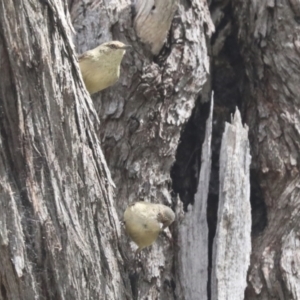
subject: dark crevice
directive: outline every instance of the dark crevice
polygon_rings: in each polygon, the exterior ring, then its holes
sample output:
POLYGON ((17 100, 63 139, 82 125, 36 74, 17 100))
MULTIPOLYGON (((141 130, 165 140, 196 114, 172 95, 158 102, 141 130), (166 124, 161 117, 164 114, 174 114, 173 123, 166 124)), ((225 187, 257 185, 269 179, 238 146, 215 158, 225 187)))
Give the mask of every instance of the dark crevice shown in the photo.
POLYGON ((208 196, 207 215, 207 219, 209 231, 208 236, 208 278, 207 287, 208 299, 211 299, 211 282, 212 262, 213 240, 215 236, 217 223, 216 220, 217 220, 218 200, 218 195, 216 194, 209 194, 208 196))
POLYGON ((198 102, 194 109, 190 118, 182 132, 176 155, 176 160, 171 170, 172 186, 173 191, 179 194, 180 198, 184 205, 184 210, 186 211, 189 204, 194 204, 194 196, 197 190, 199 176, 199 172, 201 165, 201 159, 202 145, 205 135, 205 125, 209 114, 210 106, 209 102, 202 104, 198 98, 198 102))
POLYGON ((179 25, 182 21, 177 11, 175 14, 172 22, 171 27, 168 34, 165 42, 164 45, 160 51, 158 55, 153 57, 153 61, 158 65, 163 68, 163 66, 165 63, 171 52, 174 45, 178 44, 178 40, 174 38, 174 34, 172 33, 179 25))
POLYGON ((260 181, 259 175, 257 171, 255 170, 250 170, 250 183, 251 189, 250 198, 252 213, 252 236, 256 236, 264 230, 267 225, 267 209, 266 205, 264 201, 263 192, 261 187, 259 183, 260 181))
POLYGON ((139 284, 138 286, 139 279, 139 275, 138 273, 133 271, 129 273, 129 277, 131 288, 133 300, 137 300, 138 298, 138 290, 139 284))
POLYGON ((130 262, 129 266, 129 270, 128 275, 130 283, 132 295, 132 300, 137 300, 139 299, 139 295, 140 279, 144 277, 145 275, 145 271, 143 266, 141 262, 141 258, 136 257, 130 262))

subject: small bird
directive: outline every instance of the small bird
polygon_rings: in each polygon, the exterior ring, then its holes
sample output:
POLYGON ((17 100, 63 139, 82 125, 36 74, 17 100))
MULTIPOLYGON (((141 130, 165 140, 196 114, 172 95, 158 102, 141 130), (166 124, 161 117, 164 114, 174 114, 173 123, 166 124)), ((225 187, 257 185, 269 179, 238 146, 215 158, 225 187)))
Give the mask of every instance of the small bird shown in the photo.
POLYGON ((132 240, 137 244, 138 248, 136 253, 140 252, 142 249, 152 244, 157 238, 159 233, 172 223, 175 219, 175 214, 171 208, 162 204, 158 204, 146 202, 141 201, 130 204, 127 208, 124 213, 124 219, 125 227, 126 231, 132 240))
POLYGON ((102 44, 95 48, 87 51, 78 57, 80 68, 82 75, 86 88, 91 95, 106 88, 116 83, 119 78, 120 72, 120 65, 123 57, 127 49, 131 47, 119 41, 111 41, 102 44))

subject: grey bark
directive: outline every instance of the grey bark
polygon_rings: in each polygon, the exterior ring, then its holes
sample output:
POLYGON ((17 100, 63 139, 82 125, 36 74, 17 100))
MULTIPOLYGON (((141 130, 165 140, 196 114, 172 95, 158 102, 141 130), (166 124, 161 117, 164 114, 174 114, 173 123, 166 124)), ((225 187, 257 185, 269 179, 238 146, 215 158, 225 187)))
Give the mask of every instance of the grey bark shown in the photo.
MULTIPOLYGON (((192 111, 196 99, 207 77, 209 70, 209 60, 207 55, 206 36, 211 34, 213 27, 205 1, 180 1, 169 33, 162 50, 158 56, 152 56, 151 49, 155 54, 149 43, 144 44, 137 36, 137 25, 138 7, 129 1, 99 1, 73 1, 70 5, 71 16, 76 32, 74 39, 79 53, 108 40, 118 40, 133 46, 133 51, 126 53, 122 63, 120 80, 116 85, 93 97, 94 103, 101 120, 99 131, 105 156, 116 186, 116 197, 118 214, 121 219, 127 204, 139 200, 143 200, 171 205, 174 209, 178 203, 176 198, 172 200, 171 191, 170 169, 173 163, 181 131, 192 111)), ((176 231, 173 226, 173 238, 162 235, 154 245, 142 251, 140 259, 134 263, 134 252, 136 248, 123 231, 122 248, 124 255, 128 257, 129 275, 135 299, 174 299, 177 295, 182 295, 179 283, 175 289, 174 254, 178 245, 174 232, 176 231)), ((168 7, 173 8, 169 3, 175 3, 170 0, 164 6, 155 2, 160 16, 152 20, 162 20, 162 15, 169 15, 168 7)), ((161 28, 168 27, 162 21, 161 28)), ((152 37, 157 32, 151 32, 152 37)))
POLYGON ((226 123, 221 145, 220 156, 220 182, 218 216, 216 234, 214 240, 212 264, 211 300, 218 300, 228 299, 235 300, 243 299, 246 286, 247 286, 247 273, 250 262, 251 244, 251 217, 250 194, 250 175, 249 168, 251 160, 247 126, 243 127, 241 120, 240 112, 237 110, 233 116, 231 124, 226 123))
MULTIPOLYGON (((133 50, 125 55, 118 84, 94 96, 92 104, 82 85, 70 36, 70 24, 66 5, 57 0, 36 2, 15 0, 2 2, 0 6, 0 65, 2 73, 7 75, 0 80, 0 238, 1 246, 0 265, 1 299, 31 299, 36 298, 121 299, 125 297, 139 299, 188 299, 189 287, 195 286, 198 278, 196 272, 205 268, 205 262, 190 275, 191 281, 174 274, 174 269, 181 273, 180 261, 192 255, 179 249, 184 249, 179 213, 177 223, 137 260, 133 261, 134 248, 119 225, 119 221, 127 204, 136 200, 152 201, 171 205, 179 211, 178 199, 171 196, 170 168, 173 163, 180 135, 190 116, 197 97, 206 98, 200 92, 209 72, 206 38, 213 30, 206 3, 202 1, 180 1, 162 50, 157 56, 147 41, 137 34, 134 3, 125 0, 95 1, 69 1, 77 53, 90 49, 105 41, 117 39, 133 46, 133 50), (108 166, 115 184, 116 203, 113 199, 112 182, 108 166), (107 166, 100 148, 100 138, 107 166), (177 241, 177 231, 182 236, 177 241)), ((248 1, 212 1, 212 7, 219 6, 220 11, 213 13, 219 35, 214 36, 212 53, 214 69, 212 73, 212 86, 218 89, 215 96, 214 126, 218 126, 220 133, 226 117, 241 98, 243 120, 248 124, 252 157, 252 170, 258 175, 251 179, 251 188, 258 186, 252 194, 252 254, 245 299, 299 299, 299 221, 299 90, 299 4, 295 1, 248 1)), ((248 262, 246 258, 233 274, 241 274, 238 282, 233 281, 234 276, 228 276, 236 264, 224 261, 221 269, 219 262, 213 272, 216 279, 221 274, 226 279, 211 286, 212 297, 221 290, 231 297, 235 288, 239 291, 236 297, 241 297, 245 284, 245 273, 248 262), (223 281, 227 288, 221 288, 223 281)), ((212 159, 213 168, 210 185, 216 186, 217 163, 212 159)), ((193 211, 206 203, 199 203, 192 192, 194 203, 186 201, 185 205, 194 204, 193 211)), ((218 135, 212 142, 212 154, 218 152, 218 135)), ((222 237, 218 228, 215 242, 216 248, 221 246, 222 237)), ((203 289, 209 274, 200 278, 199 291, 203 289)), ((234 261, 241 261, 240 255, 248 255, 249 246, 246 252, 238 251, 234 261)), ((236 237, 236 229, 229 231, 227 236, 236 237)), ((189 160, 183 160, 189 169, 189 160)), ((229 208, 235 209, 233 202, 229 208)))
MULTIPOLYGON (((295 1, 236 1, 228 2, 224 1, 220 6, 220 12, 214 11, 217 30, 217 34, 214 38, 215 57, 219 66, 222 59, 223 69, 216 67, 216 72, 225 74, 218 82, 224 82, 224 78, 231 78, 234 71, 240 76, 231 85, 240 88, 243 121, 248 124, 252 158, 251 172, 252 236, 252 249, 251 262, 248 275, 248 285, 244 299, 299 299, 299 274, 295 270, 299 268, 299 249, 295 246, 299 244, 299 222, 295 216, 299 216, 299 106, 299 72, 300 68, 299 47, 299 3, 295 1), (223 61, 227 54, 227 62, 223 61)), ((229 100, 217 93, 216 102, 229 100)))
POLYGON ((0 82, 0 252, 0 299, 125 299, 127 278, 122 271, 122 261, 118 248, 120 228, 113 198, 112 180, 101 150, 94 124, 98 124, 98 118, 90 98, 84 90, 82 85, 71 38, 71 30, 67 7, 59 0, 46 1, 8 0, 0 3, 0 67, 2 76, 0 82))
POLYGON ((268 222, 264 231, 253 239, 253 252, 249 277, 249 288, 245 299, 299 299, 300 278, 298 272, 293 271, 299 264, 299 250, 294 246, 299 243, 299 236, 295 233, 300 231, 297 215, 299 216, 299 149, 299 122, 300 118, 299 111, 300 88, 299 83, 300 68, 298 23, 299 19, 299 4, 294 1, 265 1, 258 5, 255 0, 247 3, 239 0, 234 8, 234 14, 239 27, 239 35, 241 50, 245 63, 245 71, 249 79, 246 87, 248 92, 245 96, 245 100, 248 105, 246 113, 246 121, 249 125, 253 156, 253 168, 259 170, 260 179, 263 195, 263 199, 266 204, 268 222), (245 17, 250 22, 245 25, 245 17))

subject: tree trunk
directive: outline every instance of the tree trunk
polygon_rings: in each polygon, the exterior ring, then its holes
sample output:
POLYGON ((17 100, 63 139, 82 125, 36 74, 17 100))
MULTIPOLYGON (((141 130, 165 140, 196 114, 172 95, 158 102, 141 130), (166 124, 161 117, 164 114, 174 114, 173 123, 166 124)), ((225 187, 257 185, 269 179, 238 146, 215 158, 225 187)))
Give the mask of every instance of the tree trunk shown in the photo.
POLYGON ((298 231, 299 199, 299 166, 299 108, 299 40, 297 23, 299 19, 299 3, 295 1, 261 1, 237 1, 218 3, 213 1, 211 5, 212 14, 216 27, 216 34, 213 38, 213 86, 216 90, 216 103, 226 107, 235 100, 242 108, 244 122, 248 123, 252 158, 251 173, 252 237, 252 248, 251 263, 248 274, 248 285, 244 299, 300 299, 299 267, 298 231))
POLYGON ((130 288, 124 272, 119 252, 119 241, 120 228, 113 198, 112 180, 102 153, 94 125, 98 123, 98 118, 90 98, 84 90, 81 81, 75 53, 70 38, 70 31, 67 7, 57 0, 49 1, 5 0, 0 4, 0 67, 2 74, 0 85, 0 237, 1 244, 0 267, 1 299, 104 299, 123 299, 130 288))
POLYGON ((299 3, 295 1, 284 1, 280 3, 269 1, 262 2, 258 7, 254 1, 247 2, 238 1, 233 9, 239 29, 239 40, 241 47, 241 51, 245 64, 245 71, 249 79, 246 86, 248 92, 244 100, 247 106, 245 110, 245 119, 250 127, 250 137, 252 146, 253 168, 258 171, 260 184, 262 189, 263 199, 267 209, 267 226, 261 233, 253 237, 253 249, 247 294, 245 299, 300 299, 300 284, 298 270, 300 266, 299 253, 299 233, 299 205, 300 201, 299 192, 299 116, 299 77, 300 73, 299 40, 297 24, 300 12, 299 3), (249 21, 246 27, 245 18, 249 21))
MULTIPOLYGON (((130 203, 141 200, 166 204, 180 212, 176 196, 172 198, 172 189, 170 170, 174 162, 181 131, 190 116, 196 100, 209 72, 209 62, 207 54, 206 34, 210 35, 213 28, 205 1, 179 1, 169 34, 162 50, 156 55, 160 42, 161 28, 167 28, 168 16, 172 15, 174 0, 155 1, 154 13, 146 10, 153 8, 154 1, 138 0, 130 6, 128 1, 111 1, 105 6, 104 1, 81 1, 73 0, 70 4, 71 17, 76 33, 75 40, 79 53, 110 40, 119 40, 134 47, 132 51, 127 51, 122 63, 120 80, 116 85, 94 96, 93 100, 101 121, 99 132, 105 157, 116 185, 116 198, 118 214, 121 220, 126 206, 130 203), (159 19, 157 29, 155 23, 159 19)), ((178 250, 178 243, 173 225, 173 239, 169 233, 160 236, 155 244, 143 251, 137 263, 134 258, 135 248, 123 230, 122 250, 128 258, 129 274, 134 299, 174 299, 177 295, 182 295, 180 283, 176 284, 175 259, 174 255, 178 250)))
POLYGON ((246 285, 245 299, 300 299, 299 268, 298 188, 299 92, 299 36, 297 32, 300 12, 297 1, 210 1, 210 8, 216 31, 211 40, 211 48, 207 41, 214 29, 205 1, 171 0, 137 0, 132 3, 128 0, 69 0, 68 5, 58 0, 32 2, 28 0, 5 0, 0 6, 0 65, 3 75, 0 81, 0 267, 1 299, 181 299, 242 299, 246 285), (84 88, 75 56, 108 40, 119 40, 134 47, 123 58, 119 83, 89 98, 84 88), (169 204, 176 212, 176 222, 151 247, 144 249, 138 258, 134 257, 136 246, 131 243, 119 222, 127 205, 138 200, 169 204), (249 162, 247 133, 237 114, 230 125, 226 125, 237 106, 241 109, 243 122, 248 125, 252 159, 250 176, 252 220, 250 222, 249 193, 249 162), (71 20, 75 30, 74 39, 77 51, 73 49, 71 38, 71 20), (214 90, 214 109, 209 101, 211 90, 214 90), (249 270, 249 252, 252 247, 249 270))

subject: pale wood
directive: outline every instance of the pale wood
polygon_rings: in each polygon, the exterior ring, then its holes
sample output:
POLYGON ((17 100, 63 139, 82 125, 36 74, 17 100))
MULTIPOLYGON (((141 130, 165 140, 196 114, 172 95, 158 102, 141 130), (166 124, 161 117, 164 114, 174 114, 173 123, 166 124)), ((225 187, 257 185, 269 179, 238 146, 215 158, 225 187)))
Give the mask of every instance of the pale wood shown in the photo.
POLYGON ((179 266, 178 273, 183 290, 182 299, 197 299, 206 300, 208 295, 207 293, 208 275, 208 236, 207 213, 207 204, 210 178, 211 162, 211 146, 212 132, 213 110, 214 106, 212 97, 209 116, 206 122, 206 126, 205 139, 202 146, 201 167, 199 181, 194 205, 188 206, 188 211, 180 221, 179 232, 179 244, 181 245, 178 254, 178 262, 179 266))
POLYGON ((248 127, 242 125, 240 113, 237 109, 230 123, 225 123, 225 130, 223 135, 220 153, 220 179, 218 217, 216 234, 214 240, 212 264, 211 300, 238 300, 243 299, 245 289, 247 285, 247 272, 250 264, 251 242, 251 217, 250 194, 250 174, 249 169, 251 158, 248 137, 248 127))
POLYGON ((143 43, 145 43, 148 48, 153 54, 157 55, 163 46, 164 43, 167 36, 179 1, 177 0, 136 0, 134 6, 134 27, 137 35, 143 43))

